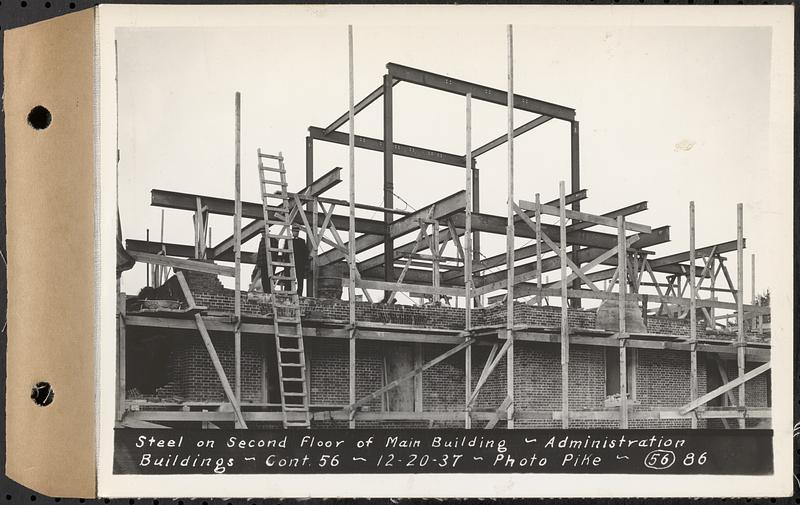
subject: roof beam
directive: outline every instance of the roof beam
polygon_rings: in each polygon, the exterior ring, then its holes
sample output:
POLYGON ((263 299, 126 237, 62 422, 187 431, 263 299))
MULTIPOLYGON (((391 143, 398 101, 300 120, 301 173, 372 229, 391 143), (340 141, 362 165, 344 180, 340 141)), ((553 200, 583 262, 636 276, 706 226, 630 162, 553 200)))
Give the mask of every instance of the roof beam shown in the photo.
MULTIPOLYGON (((383 95, 384 89, 383 85, 381 85, 354 106, 354 114, 357 114, 383 95)), ((347 123, 349 116, 349 111, 343 114, 333 122, 324 130, 324 134, 327 135, 336 130, 343 125, 347 123)), ((392 87, 396 85, 399 81, 393 78, 392 83, 392 87)))
MULTIPOLYGON (((508 141, 508 135, 504 134, 476 149, 472 151, 473 158, 477 157, 491 150, 504 144, 508 141)), ((514 138, 554 118, 542 115, 513 130, 513 136, 514 138)))
MULTIPOLYGON (((568 245, 574 245, 603 248, 607 250, 615 247, 616 236, 611 234, 582 230, 567 233, 568 245)), ((506 217, 478 213, 473 213, 472 224, 473 230, 501 235, 506 235, 506 217)), ((669 241, 669 226, 652 229, 651 233, 641 233, 641 239, 634 248, 639 249, 669 241)), ((522 238, 535 238, 535 232, 525 223, 518 221, 515 225, 515 236, 522 238)), ((541 224, 541 230, 553 240, 558 240, 558 226, 541 224)), ((464 214, 453 216, 452 220, 456 226, 464 228, 464 214)))
MULTIPOLYGON (((543 214, 554 216, 559 216, 561 211, 565 213, 566 218, 595 224, 610 227, 617 226, 615 218, 599 216, 569 209, 560 210, 558 207, 545 204, 538 204, 520 199, 519 206, 523 209, 534 211, 538 210, 543 214)), ((641 233, 651 233, 652 230, 650 226, 625 221, 624 226, 625 230, 641 233)))
MULTIPOLYGON (((407 234, 419 228, 419 220, 427 217, 430 207, 434 206, 433 219, 442 219, 452 216, 465 208, 466 202, 465 191, 462 190, 418 210, 412 214, 396 220, 389 225, 388 234, 393 239, 407 234)), ((369 235, 361 235, 355 239, 355 245, 356 253, 369 249, 383 243, 383 236, 369 235)), ((337 248, 326 252, 318 257, 318 265, 323 266, 344 258, 345 254, 337 248)))
MULTIPOLYGON (((184 258, 193 258, 195 253, 194 245, 190 245, 170 243, 164 243, 131 239, 127 239, 125 242, 126 249, 130 252, 138 252, 156 254, 160 254, 163 246, 164 254, 168 256, 184 258)), ((241 251, 241 263, 255 264, 256 260, 256 253, 245 252, 241 251)), ((218 261, 234 262, 233 252, 229 251, 215 258, 218 261)))
MULTIPOLYGON (((696 249, 695 253, 697 258, 703 257, 708 255, 715 251, 720 254, 735 251, 737 250, 737 241, 735 240, 696 249)), ((650 265, 654 270, 658 267, 677 264, 685 262, 689 260, 689 251, 684 252, 671 255, 660 258, 656 258, 649 260, 650 265)))
MULTIPOLYGON (((414 68, 388 62, 387 67, 390 77, 418 85, 465 96, 471 94, 476 99, 500 105, 507 106, 507 91, 481 85, 414 68)), ((573 121, 575 117, 575 109, 516 94, 515 93, 513 103, 515 109, 536 113, 567 121, 573 121)))
MULTIPOLYGON (((384 256, 380 254, 363 261, 358 264, 360 270, 374 268, 384 264, 384 256)), ((396 259, 413 250, 415 242, 411 242, 397 247, 394 250, 393 258, 396 259)), ((566 196, 566 203, 569 204, 586 198, 586 189, 566 196)), ((439 236, 440 244, 450 239, 450 230, 446 228, 440 231, 439 236)), ((446 273, 442 275, 442 279, 452 278, 461 274, 455 271, 448 276, 446 273)), ((420 245, 418 249, 420 252, 428 249, 427 242, 420 245)), ((460 227, 456 226, 460 236, 463 236, 464 230, 464 226, 460 227)), ((558 204, 558 199, 548 203, 549 205, 558 204)), ((515 216, 515 220, 520 220, 519 216, 515 216)), ((502 254, 503 258, 505 258, 505 254, 502 254)))
MULTIPOLYGON (((496 267, 505 264, 507 258, 505 253, 487 258, 479 262, 473 263, 473 272, 477 272, 496 267)), ((630 215, 647 210, 647 202, 645 201, 603 214, 606 217, 613 217, 630 215)), ((523 247, 515 251, 515 262, 532 257, 536 255, 536 244, 523 247)), ((586 222, 580 222, 567 226, 567 232, 583 230, 594 226, 594 223, 586 222)), ((550 250, 546 244, 542 244, 542 252, 546 252, 550 250)), ((445 274, 442 279, 455 278, 455 276, 445 274)))
MULTIPOLYGON (((466 163, 464 156, 413 146, 397 143, 393 143, 393 154, 415 159, 459 167, 464 167, 466 163)), ((313 126, 309 126, 309 135, 312 139, 334 143, 342 145, 349 145, 349 135, 345 133, 334 131, 326 134, 324 129, 313 126)), ((383 153, 384 151, 384 141, 379 139, 359 135, 355 135, 355 147, 383 153)))
MULTIPOLYGON (((210 214, 233 216, 234 200, 154 189, 151 193, 151 202, 153 206, 183 210, 197 211, 196 197, 200 196, 202 205, 207 207, 210 214)), ((385 227, 384 222, 362 218, 356 218, 356 232, 383 236, 385 227)), ((263 219, 263 209, 261 204, 250 202, 242 202, 242 218, 263 219)), ((333 215, 331 220, 339 230, 349 230, 349 220, 347 216, 333 215)), ((298 224, 303 223, 299 213, 295 220, 298 224)))

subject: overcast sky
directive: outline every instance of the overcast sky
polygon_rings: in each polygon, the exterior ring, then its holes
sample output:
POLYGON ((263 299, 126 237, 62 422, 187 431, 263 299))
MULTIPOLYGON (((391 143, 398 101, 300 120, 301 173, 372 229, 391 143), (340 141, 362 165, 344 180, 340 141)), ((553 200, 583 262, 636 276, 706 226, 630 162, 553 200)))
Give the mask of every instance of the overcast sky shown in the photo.
MULTIPOLYGON (((749 303, 750 253, 757 254, 759 291, 778 279, 791 256, 774 251, 777 228, 764 226, 769 220, 791 220, 788 202, 790 175, 769 169, 770 28, 530 26, 520 19, 514 28, 515 92, 577 109, 581 130, 581 186, 589 191, 581 210, 599 214, 647 199, 650 209, 630 219, 654 227, 670 224, 672 242, 651 248, 658 256, 688 250, 688 201, 697 201, 697 247, 736 239, 736 204, 743 201, 747 239, 745 287, 749 303)), ((118 30, 119 108, 119 203, 124 237, 144 239, 147 227, 157 240, 161 209, 149 206, 152 188, 234 198, 234 92, 242 91, 243 200, 259 201, 255 149, 285 154, 290 191, 305 184, 304 144, 308 125, 324 127, 347 110, 347 26, 299 24, 254 28, 142 28, 118 30)), ((381 84, 387 62, 395 62, 502 89, 506 88, 506 27, 501 24, 487 25, 476 16, 471 23, 430 26, 354 24, 356 101, 381 84)), ((394 141, 464 154, 464 98, 400 82, 394 89, 394 141)), ((558 198, 558 180, 569 180, 569 124, 554 120, 516 139, 515 199, 558 198)), ((416 209, 465 187, 463 169, 395 157, 395 192, 416 209)), ((507 148, 501 147, 479 158, 482 211, 505 216, 507 148)), ((356 196, 361 203, 382 205, 382 154, 358 151, 356 159, 356 196)), ((478 146, 506 132, 506 108, 473 101, 473 146, 478 146)), ((191 212, 166 210, 165 241, 192 244, 191 212)), ((318 175, 335 166, 347 167, 347 147, 316 142, 315 163, 318 175)), ((380 100, 356 117, 357 133, 382 138, 382 107, 380 100)), ((140 265, 123 276, 123 289, 131 294, 145 284, 144 268, 140 265)), ((211 220, 214 244, 232 233, 232 218, 216 217, 211 220)), ((504 238, 484 242, 486 256, 504 251, 504 238)), ((347 198, 346 169, 343 182, 327 196, 347 198)), ((517 112, 515 122, 518 126, 535 116, 517 112)), ((735 252, 728 265, 735 277, 735 252)), ((382 218, 368 211, 360 216, 382 218)), ((244 247, 254 251, 256 240, 244 247)))

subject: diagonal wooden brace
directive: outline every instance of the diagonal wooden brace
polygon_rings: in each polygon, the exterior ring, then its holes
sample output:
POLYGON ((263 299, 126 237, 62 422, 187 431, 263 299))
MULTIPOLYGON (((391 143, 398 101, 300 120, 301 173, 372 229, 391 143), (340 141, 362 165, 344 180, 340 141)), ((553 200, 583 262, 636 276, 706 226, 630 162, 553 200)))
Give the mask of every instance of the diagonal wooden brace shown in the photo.
POLYGON ((352 413, 361 406, 374 399, 378 398, 384 393, 398 386, 402 383, 413 378, 418 375, 474 343, 475 339, 470 338, 454 347, 430 361, 416 368, 410 372, 372 393, 358 400, 342 410, 352 413))
POLYGON ((726 384, 681 407, 678 413, 685 414, 692 411, 719 396, 743 384, 749 380, 763 373, 771 368, 771 362, 767 362, 745 374, 732 380, 726 384))
MULTIPOLYGON (((237 421, 238 427, 246 429, 247 426, 241 411, 240 405, 234 394, 212 342, 205 324, 199 312, 194 314, 198 329, 224 390, 226 396, 234 411, 237 421)), ((195 301, 182 272, 178 271, 176 274, 186 300, 190 307, 196 307, 195 301)))

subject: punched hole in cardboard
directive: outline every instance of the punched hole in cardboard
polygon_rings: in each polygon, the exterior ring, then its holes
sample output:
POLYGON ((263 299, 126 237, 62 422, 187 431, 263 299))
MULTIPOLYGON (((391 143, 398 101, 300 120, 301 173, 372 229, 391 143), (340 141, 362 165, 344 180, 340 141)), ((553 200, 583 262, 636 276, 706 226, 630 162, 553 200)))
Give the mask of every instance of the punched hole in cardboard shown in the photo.
POLYGON ((52 116, 50 112, 47 108, 37 104, 29 113, 27 117, 27 120, 30 126, 37 130, 42 130, 47 128, 51 124, 52 116))
POLYGON ((34 386, 31 391, 31 398, 36 405, 43 407, 50 405, 54 399, 54 391, 51 385, 47 382, 41 381, 34 386))

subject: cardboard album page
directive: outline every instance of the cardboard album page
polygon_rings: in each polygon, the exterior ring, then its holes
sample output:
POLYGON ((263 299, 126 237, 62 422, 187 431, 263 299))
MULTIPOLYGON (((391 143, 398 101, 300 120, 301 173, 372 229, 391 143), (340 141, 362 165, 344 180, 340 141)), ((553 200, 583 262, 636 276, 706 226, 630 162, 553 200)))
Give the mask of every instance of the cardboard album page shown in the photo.
POLYGON ((9 477, 44 494, 88 497, 96 495, 96 334, 95 315, 97 250, 95 214, 96 200, 94 145, 96 140, 95 10, 89 10, 4 32, 4 81, 3 104, 5 116, 8 271, 8 343, 6 389, 6 472, 9 477))
MULTIPOLYGON (((24 147, 15 176, 17 216, 45 220, 38 234, 18 235, 12 301, 21 314, 10 330, 9 361, 18 359, 9 398, 9 474, 22 480, 26 465, 46 465, 51 493, 93 494, 108 497, 153 496, 317 497, 786 496, 792 491, 792 11, 790 7, 344 6, 113 6, 84 14, 86 55, 62 54, 89 69, 74 95, 88 98, 84 127, 65 148, 52 139, 55 158, 84 147, 68 193, 49 180, 49 160, 27 152, 57 133, 61 114, 75 114, 52 105, 52 126, 37 131, 24 119, 42 100, 17 90, 11 134, 24 147), (30 300, 37 285, 55 279, 76 287, 64 295, 62 316, 83 325, 64 329, 30 300), (50 423, 64 423, 48 442, 86 466, 56 463, 43 452, 20 455, 25 430, 52 430, 50 423), (77 268, 56 267, 27 248, 50 251, 57 231, 64 254, 75 255, 77 268), (60 487, 65 467, 88 473, 74 488, 60 487), (60 214, 63 199, 92 205, 68 218, 60 214), (38 362, 34 342, 60 354, 38 362), (54 397, 37 389, 28 397, 39 381, 50 381, 54 397)), ((18 61, 6 74, 27 78, 18 61)))

